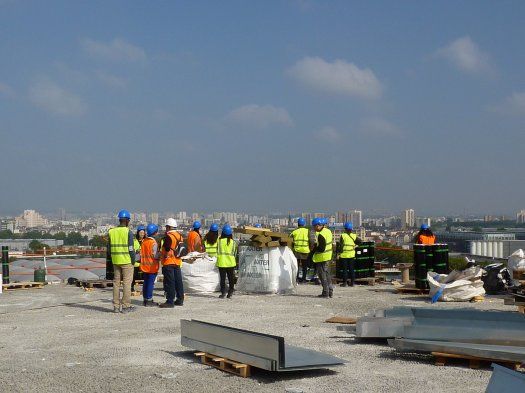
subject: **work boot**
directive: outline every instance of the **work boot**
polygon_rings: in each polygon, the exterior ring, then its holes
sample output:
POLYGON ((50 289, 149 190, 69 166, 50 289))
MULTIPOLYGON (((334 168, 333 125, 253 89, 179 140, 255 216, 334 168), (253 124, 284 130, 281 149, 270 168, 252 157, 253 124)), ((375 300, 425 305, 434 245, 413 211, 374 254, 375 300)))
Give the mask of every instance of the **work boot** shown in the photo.
POLYGON ((130 313, 136 311, 136 308, 133 306, 128 306, 130 307, 126 307, 124 308, 123 306, 122 313, 125 314, 130 313))
POLYGON ((231 292, 228 292, 227 297, 228 299, 232 299, 231 298, 233 294, 233 291, 229 291, 231 292))
POLYGON ((145 300, 144 302, 144 306, 147 307, 154 307, 159 305, 158 303, 153 301, 154 300, 145 300))
POLYGON ((324 293, 321 294, 316 297, 323 298, 328 298, 329 296, 328 294, 324 293))
POLYGON ((174 308, 174 305, 175 304, 166 302, 161 304, 158 306, 161 308, 174 308))
POLYGON ((226 294, 227 293, 220 293, 222 294, 218 297, 222 299, 225 298, 226 294))
POLYGON ((183 300, 179 299, 177 299, 174 303, 175 306, 183 306, 183 300))
POLYGON ((329 291, 329 296, 328 294, 329 298, 331 298, 333 297, 333 291, 331 288, 329 291))
POLYGON ((113 312, 114 313, 120 313, 121 311, 120 312, 120 307, 114 307, 113 312))
POLYGON ((343 287, 347 287, 348 286, 347 282, 342 283, 340 286, 343 287))

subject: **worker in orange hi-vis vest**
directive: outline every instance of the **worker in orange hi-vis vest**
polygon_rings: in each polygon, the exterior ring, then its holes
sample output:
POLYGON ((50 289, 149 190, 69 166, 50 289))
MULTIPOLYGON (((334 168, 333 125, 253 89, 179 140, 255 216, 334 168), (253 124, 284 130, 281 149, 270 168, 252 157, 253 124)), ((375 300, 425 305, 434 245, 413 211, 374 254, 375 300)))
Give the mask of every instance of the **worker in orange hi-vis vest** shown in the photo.
POLYGON ((140 269, 143 273, 143 302, 145 307, 158 306, 158 303, 153 301, 153 292, 155 280, 159 269, 159 252, 157 242, 154 237, 154 236, 158 234, 158 226, 154 224, 148 224, 146 228, 146 233, 147 237, 143 239, 140 252, 141 256, 140 261, 140 269))
POLYGON ((416 236, 415 239, 415 243, 420 244, 431 245, 435 244, 436 240, 436 237, 432 232, 428 224, 422 224, 420 230, 416 236))
POLYGON ((193 229, 188 233, 187 244, 188 248, 188 252, 195 252, 193 251, 201 252, 203 251, 202 244, 202 238, 200 232, 201 224, 198 220, 193 223, 193 229))

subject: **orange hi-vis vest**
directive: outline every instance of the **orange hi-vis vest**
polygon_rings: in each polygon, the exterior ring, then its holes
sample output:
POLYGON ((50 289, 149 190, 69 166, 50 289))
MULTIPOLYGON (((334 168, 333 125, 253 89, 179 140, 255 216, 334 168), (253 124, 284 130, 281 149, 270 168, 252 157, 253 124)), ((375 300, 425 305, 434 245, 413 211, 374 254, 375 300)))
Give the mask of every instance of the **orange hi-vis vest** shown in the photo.
POLYGON ((193 230, 188 233, 187 245, 188 247, 188 252, 198 251, 202 251, 202 240, 200 243, 200 249, 196 250, 196 245, 200 242, 197 240, 201 238, 200 237, 199 233, 193 230))
POLYGON ((180 266, 182 264, 182 260, 174 256, 174 251, 177 247, 178 243, 182 241, 182 236, 176 231, 174 230, 167 233, 171 240, 171 247, 169 251, 166 251, 164 247, 161 248, 161 261, 163 266, 172 265, 176 265, 180 266))
POLYGON ((423 234, 420 234, 418 240, 418 244, 432 245, 435 244, 436 237, 435 236, 435 235, 428 236, 423 234))
POLYGON ((141 257, 140 262, 140 268, 142 272, 147 273, 157 273, 159 269, 159 261, 154 254, 154 250, 153 248, 157 241, 153 238, 148 237, 143 240, 141 247, 140 253, 141 257))

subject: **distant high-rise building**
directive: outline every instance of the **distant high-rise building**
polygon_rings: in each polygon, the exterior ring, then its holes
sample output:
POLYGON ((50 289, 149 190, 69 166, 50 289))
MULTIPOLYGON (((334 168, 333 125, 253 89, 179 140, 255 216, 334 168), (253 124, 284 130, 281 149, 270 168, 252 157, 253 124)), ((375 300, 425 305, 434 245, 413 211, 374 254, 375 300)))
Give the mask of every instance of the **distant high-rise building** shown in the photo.
POLYGON ((23 214, 15 219, 16 221, 16 227, 21 227, 30 228, 43 226, 47 224, 47 220, 34 210, 24 210, 23 214))
POLYGON ((347 216, 345 212, 336 212, 335 217, 336 222, 339 223, 343 223, 347 220, 346 218, 347 216))
POLYGON ((402 227, 405 228, 413 228, 415 225, 415 213, 413 209, 406 209, 403 213, 403 214, 401 218, 402 227))
POLYGON ((358 210, 354 210, 354 211, 349 212, 347 216, 346 221, 351 221, 353 224, 354 228, 357 228, 362 226, 362 211, 358 210))
POLYGON ((525 210, 521 210, 521 211, 517 213, 516 218, 516 223, 521 224, 525 223, 525 210))
POLYGON ((154 224, 158 225, 159 223, 159 213, 153 212, 154 213, 150 213, 150 219, 149 221, 154 224))
POLYGON ((66 219, 66 210, 64 208, 60 208, 59 211, 60 220, 65 221, 66 219))

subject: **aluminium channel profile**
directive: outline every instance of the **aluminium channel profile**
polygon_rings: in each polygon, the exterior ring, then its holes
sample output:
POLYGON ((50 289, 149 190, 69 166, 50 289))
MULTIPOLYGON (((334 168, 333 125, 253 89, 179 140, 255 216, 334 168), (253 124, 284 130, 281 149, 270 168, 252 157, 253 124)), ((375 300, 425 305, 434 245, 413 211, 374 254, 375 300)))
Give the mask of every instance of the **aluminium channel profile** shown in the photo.
POLYGON ((267 370, 280 372, 300 370, 327 368, 344 364, 344 360, 330 355, 298 347, 286 345, 283 337, 259 333, 196 320, 189 320, 181 319, 181 344, 192 349, 209 353, 218 356, 225 357, 231 360, 267 370))
POLYGON ((390 346, 401 352, 437 352, 471 356, 488 359, 504 361, 517 362, 525 363, 525 347, 494 345, 474 343, 451 342, 424 340, 418 340, 399 338, 394 339, 387 339, 390 346))
POLYGON ((492 364, 493 372, 486 390, 486 393, 516 393, 525 391, 525 374, 517 371, 511 370, 505 367, 496 364, 492 364))

